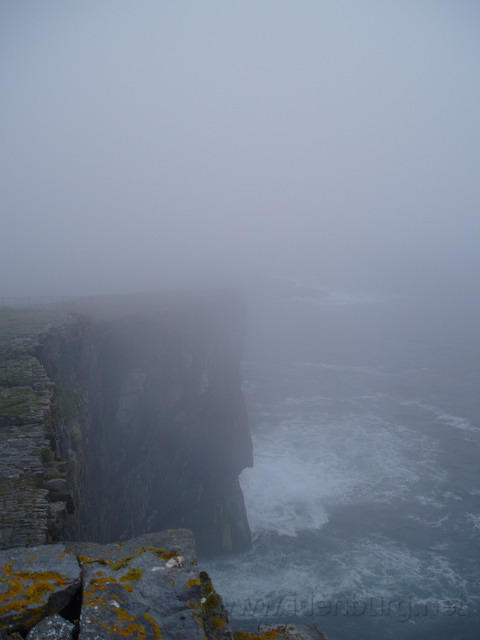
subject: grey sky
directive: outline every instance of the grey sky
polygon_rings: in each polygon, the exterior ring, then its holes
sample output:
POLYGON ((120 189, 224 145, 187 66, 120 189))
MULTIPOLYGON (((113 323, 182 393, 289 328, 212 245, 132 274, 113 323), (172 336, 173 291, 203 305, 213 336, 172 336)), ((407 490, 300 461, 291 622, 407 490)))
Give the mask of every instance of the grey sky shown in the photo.
POLYGON ((155 289, 170 284, 282 275, 313 279, 324 285, 400 290, 475 281, 479 269, 480 213, 480 4, 474 0, 350 1, 277 0, 205 1, 1 0, 0 5, 0 274, 0 295, 93 293, 155 289))

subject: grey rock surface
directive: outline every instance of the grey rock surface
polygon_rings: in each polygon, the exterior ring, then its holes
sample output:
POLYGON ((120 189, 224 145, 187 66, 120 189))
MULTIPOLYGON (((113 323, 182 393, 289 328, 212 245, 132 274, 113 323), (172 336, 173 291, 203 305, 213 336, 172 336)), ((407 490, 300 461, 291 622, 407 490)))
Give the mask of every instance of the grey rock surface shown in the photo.
POLYGON ((266 634, 271 633, 270 637, 274 637, 278 640, 327 640, 325 635, 321 632, 315 624, 303 625, 284 624, 280 625, 270 624, 264 624, 259 626, 259 632, 262 634, 266 634))
POLYGON ((37 625, 30 630, 26 637, 26 640, 72 640, 73 636, 74 625, 57 614, 55 614, 44 619, 37 625))
POLYGON ((151 639, 203 640, 205 636, 202 616, 200 583, 195 556, 193 535, 188 530, 175 530, 146 535, 122 544, 98 545, 80 545, 76 547, 83 574, 83 593, 79 640, 96 640, 100 638, 116 638, 124 636, 151 639))
POLYGON ((70 601, 80 587, 81 581, 80 567, 74 555, 67 553, 63 544, 23 548, 17 548, 0 551, 0 629, 25 632, 47 616, 61 611, 70 601))

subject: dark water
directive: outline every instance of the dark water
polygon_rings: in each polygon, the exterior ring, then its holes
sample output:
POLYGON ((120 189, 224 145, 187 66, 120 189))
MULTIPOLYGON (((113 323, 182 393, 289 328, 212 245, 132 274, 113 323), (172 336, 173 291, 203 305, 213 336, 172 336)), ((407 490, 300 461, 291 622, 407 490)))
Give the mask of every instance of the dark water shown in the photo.
POLYGON ((431 638, 471 639, 480 637, 480 440, 479 355, 475 306, 455 304, 452 299, 426 303, 404 299, 333 296, 322 301, 294 300, 271 303, 252 311, 248 358, 245 365, 245 386, 254 434, 255 466, 241 475, 255 545, 249 553, 208 562, 207 566, 239 629, 255 628, 259 621, 316 622, 330 639, 431 638))

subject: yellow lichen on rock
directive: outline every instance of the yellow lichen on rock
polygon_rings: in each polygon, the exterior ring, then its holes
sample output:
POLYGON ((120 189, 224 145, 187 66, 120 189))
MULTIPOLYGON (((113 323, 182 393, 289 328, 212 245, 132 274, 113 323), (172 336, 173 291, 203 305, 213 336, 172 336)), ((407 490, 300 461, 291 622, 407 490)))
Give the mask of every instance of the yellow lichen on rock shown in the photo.
POLYGON ((118 579, 122 582, 127 581, 132 581, 137 582, 142 577, 143 573, 144 572, 140 569, 132 568, 124 575, 118 579))
POLYGON ((192 579, 187 580, 186 584, 187 588, 192 588, 196 586, 200 586, 201 585, 201 581, 198 579, 190 578, 192 579))
POLYGON ((272 630, 270 631, 266 631, 259 634, 247 632, 234 632, 234 640, 274 640, 280 638, 280 631, 272 630))
POLYGON ((163 636, 162 634, 159 626, 155 619, 149 614, 145 613, 143 617, 150 623, 152 627, 155 634, 155 637, 159 640, 163 640, 163 636))

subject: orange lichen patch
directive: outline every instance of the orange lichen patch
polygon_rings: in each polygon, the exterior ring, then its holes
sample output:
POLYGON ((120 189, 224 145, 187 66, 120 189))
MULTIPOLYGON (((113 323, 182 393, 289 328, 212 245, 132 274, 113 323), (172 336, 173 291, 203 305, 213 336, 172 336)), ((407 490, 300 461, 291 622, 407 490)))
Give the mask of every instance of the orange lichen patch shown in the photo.
POLYGON ((102 608, 105 606, 106 602, 104 597, 97 597, 89 596, 88 598, 84 598, 83 604, 84 602, 84 604, 94 608, 102 608))
POLYGON ((88 606, 95 607, 99 607, 105 605, 105 597, 102 595, 98 595, 97 591, 91 586, 83 593, 83 605, 88 606))
POLYGON ((118 570, 128 567, 131 560, 139 556, 141 552, 141 550, 139 553, 124 557, 116 562, 111 561, 110 563, 113 570, 117 571, 118 570))
POLYGON ((68 583, 67 579, 61 574, 57 572, 45 571, 41 572, 23 571, 15 571, 13 567, 13 563, 9 562, 4 565, 3 572, 6 578, 1 578, 0 581, 8 584, 8 588, 4 593, 0 594, 0 615, 4 615, 8 613, 15 612, 21 614, 30 606, 46 603, 49 594, 59 588, 65 587, 68 583))
MULTIPOLYGON (((93 607, 102 607, 106 605, 108 596, 104 592, 110 587, 114 587, 115 597, 118 601, 124 604, 126 600, 119 593, 120 588, 130 593, 134 590, 131 585, 127 583, 121 583, 113 577, 100 577, 98 578, 92 578, 88 587, 84 592, 83 599, 84 604, 93 607)), ((132 580, 134 578, 131 577, 128 579, 132 580)))
POLYGON ((108 565, 112 563, 109 561, 102 557, 98 558, 92 558, 87 556, 81 555, 77 556, 79 562, 83 565, 87 565, 92 563, 96 563, 104 565, 108 565))
POLYGON ((133 615, 130 615, 126 610, 122 609, 117 609, 117 616, 120 621, 124 621, 131 622, 135 620, 137 618, 133 615))
MULTIPOLYGON (((78 555, 78 561, 83 565, 87 565, 93 563, 97 563, 110 566, 115 571, 123 569, 129 566, 131 561, 147 551, 149 551, 153 553, 164 560, 168 560, 175 557, 178 557, 178 553, 174 551, 167 552, 165 549, 153 547, 141 547, 134 553, 123 557, 117 560, 111 559, 105 559, 104 557, 96 558, 90 557, 83 555, 78 555)), ((105 555, 112 556, 114 552, 110 551, 105 555)))
POLYGON ((303 636, 301 634, 297 633, 295 627, 290 625, 277 625, 275 628, 263 631, 259 633, 241 632, 234 632, 234 640, 275 640, 287 637, 289 638, 301 640, 303 636))
POLYGON ((146 638, 146 634, 145 627, 137 622, 136 616, 131 614, 125 609, 117 608, 116 613, 118 621, 111 624, 104 621, 100 621, 100 626, 111 634, 122 637, 128 637, 142 639, 146 638))
POLYGON ((28 586, 25 592, 25 598, 33 602, 40 603, 48 593, 55 591, 55 589, 49 582, 43 581, 38 581, 28 586))
MULTIPOLYGON (((134 553, 123 557, 118 560, 106 560, 102 558, 97 559, 84 556, 79 556, 79 561, 85 563, 98 562, 102 564, 110 565, 113 570, 119 570, 127 567, 133 559, 137 558, 146 551, 150 551, 160 557, 164 558, 165 550, 161 548, 149 547, 141 547, 134 553)), ((107 555, 112 555, 112 552, 108 552, 107 555)), ((178 554, 174 553, 172 554, 175 556, 178 554)))
POLYGON ((92 607, 100 607, 105 605, 105 595, 99 595, 99 592, 104 592, 109 584, 117 584, 113 578, 104 577, 106 578, 96 578, 91 581, 89 587, 84 591, 83 598, 83 604, 92 607))
POLYGON ((234 632, 234 640, 274 640, 280 637, 281 631, 272 630, 270 631, 266 631, 259 634, 256 634, 248 632, 234 632))
POLYGON ((135 581, 133 582, 139 581, 143 574, 143 571, 140 569, 131 568, 125 575, 123 575, 120 579, 121 582, 128 581, 135 581))
POLYGON ((205 602, 203 604, 203 609, 207 611, 210 611, 215 608, 220 607, 221 607, 221 604, 219 596, 215 593, 210 593, 206 598, 205 602))
POLYGON ((101 577, 105 575, 102 571, 97 571, 95 574, 96 576, 101 577))
POLYGON ((24 584, 21 580, 17 580, 12 578, 8 578, 4 579, 0 579, 0 583, 7 583, 9 586, 8 590, 2 594, 0 594, 0 603, 10 599, 15 598, 24 590, 24 584))
POLYGON ((211 616, 210 620, 215 629, 215 630, 219 630, 223 628, 226 624, 226 620, 217 616, 211 616))
POLYGON ((15 578, 23 580, 39 580, 52 582, 57 587, 63 587, 67 585, 68 581, 65 576, 57 572, 48 571, 38 572, 20 571, 12 574, 15 578))
POLYGON ((137 638, 141 640, 145 639, 146 637, 145 627, 143 625, 132 622, 125 626, 118 624, 114 624, 107 628, 112 634, 116 634, 122 637, 128 637, 137 638))
POLYGON ((103 577, 101 578, 96 578, 92 579, 89 587, 85 592, 85 595, 92 591, 97 590, 101 591, 105 590, 106 586, 109 584, 116 584, 116 579, 109 577, 103 577))
POLYGON ((159 626, 155 619, 149 614, 145 612, 144 617, 151 625, 155 634, 155 637, 159 639, 159 640, 163 639, 163 635, 162 634, 159 626))
POLYGON ((192 579, 187 580, 186 585, 187 588, 192 588, 196 586, 200 586, 201 583, 199 579, 195 579, 191 578, 192 579))

